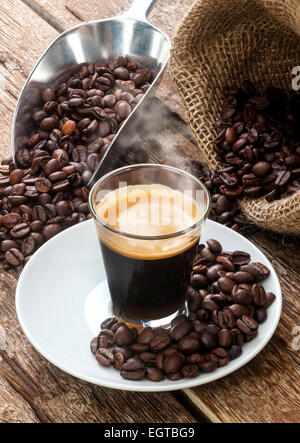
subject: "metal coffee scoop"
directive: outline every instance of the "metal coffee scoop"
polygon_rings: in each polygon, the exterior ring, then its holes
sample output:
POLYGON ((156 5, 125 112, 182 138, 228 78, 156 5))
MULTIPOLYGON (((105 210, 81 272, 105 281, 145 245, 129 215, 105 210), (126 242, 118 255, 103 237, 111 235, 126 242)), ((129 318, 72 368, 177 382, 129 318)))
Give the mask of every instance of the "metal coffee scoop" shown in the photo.
POLYGON ((19 148, 24 147, 24 136, 30 134, 34 126, 32 115, 33 110, 41 105, 41 91, 47 87, 56 88, 78 69, 78 65, 86 63, 112 62, 120 56, 126 56, 132 61, 138 61, 153 72, 151 86, 117 133, 88 184, 89 187, 108 169, 112 151, 118 148, 116 143, 140 109, 142 110, 143 103, 152 93, 157 84, 168 61, 171 44, 169 38, 162 32, 147 21, 147 16, 156 0, 134 0, 130 8, 125 14, 118 17, 101 20, 86 22, 70 29, 61 34, 48 48, 37 63, 26 82, 19 98, 14 114, 12 130, 12 152, 14 157, 19 148))

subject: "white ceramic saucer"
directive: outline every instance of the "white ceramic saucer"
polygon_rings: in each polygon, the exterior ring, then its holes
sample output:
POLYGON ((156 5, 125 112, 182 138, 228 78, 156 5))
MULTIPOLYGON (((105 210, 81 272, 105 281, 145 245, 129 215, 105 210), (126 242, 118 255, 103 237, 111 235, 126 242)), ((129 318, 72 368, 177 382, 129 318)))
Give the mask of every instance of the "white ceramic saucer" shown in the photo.
POLYGON ((263 349, 272 336, 278 324, 281 312, 282 299, 279 281, 271 264, 259 249, 241 235, 215 222, 207 221, 201 243, 210 238, 218 239, 226 250, 243 250, 249 252, 253 261, 262 262, 270 268, 271 274, 263 283, 267 291, 271 291, 278 297, 269 309, 267 321, 260 326, 258 337, 251 342, 244 345, 242 356, 210 374, 203 374, 191 379, 184 379, 174 382, 167 380, 157 383, 146 380, 132 381, 123 379, 115 369, 100 366, 90 351, 89 347, 91 339, 98 334, 101 322, 108 316, 109 296, 102 259, 92 219, 91 220, 77 225, 57 235, 41 247, 26 265, 20 277, 16 292, 16 306, 18 318, 24 332, 34 348, 53 364, 67 373, 91 383, 117 389, 137 391, 162 391, 182 389, 214 381, 231 373, 247 363, 263 349))

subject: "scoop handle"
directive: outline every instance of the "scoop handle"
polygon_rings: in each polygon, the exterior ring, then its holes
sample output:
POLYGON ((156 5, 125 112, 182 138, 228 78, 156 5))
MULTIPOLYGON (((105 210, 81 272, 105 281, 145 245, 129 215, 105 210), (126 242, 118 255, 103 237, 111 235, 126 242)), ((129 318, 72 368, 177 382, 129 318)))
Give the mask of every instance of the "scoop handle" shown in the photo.
POLYGON ((147 21, 147 17, 151 10, 156 0, 133 0, 133 1, 129 9, 124 15, 127 17, 133 18, 137 20, 146 21, 147 21))

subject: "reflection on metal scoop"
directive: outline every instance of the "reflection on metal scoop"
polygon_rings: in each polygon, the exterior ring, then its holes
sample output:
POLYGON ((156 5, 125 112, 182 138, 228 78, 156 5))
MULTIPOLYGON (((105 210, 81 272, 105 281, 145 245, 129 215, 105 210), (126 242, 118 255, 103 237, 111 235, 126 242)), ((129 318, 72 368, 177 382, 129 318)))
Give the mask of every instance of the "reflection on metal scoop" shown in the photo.
POLYGON ((111 155, 117 140, 121 137, 123 132, 142 106, 144 101, 153 91, 168 61, 171 44, 169 38, 162 32, 148 22, 146 18, 156 0, 134 0, 128 12, 118 17, 84 23, 65 32, 53 42, 40 59, 27 80, 18 101, 14 115, 12 131, 12 150, 13 156, 23 145, 24 136, 28 136, 33 131, 34 123, 31 117, 33 108, 41 106, 41 91, 47 87, 56 88, 78 69, 78 64, 110 62, 121 56, 126 56, 133 61, 138 61, 152 71, 153 79, 149 89, 119 130, 110 146, 103 157, 88 186, 92 185, 108 166, 111 159, 111 155))

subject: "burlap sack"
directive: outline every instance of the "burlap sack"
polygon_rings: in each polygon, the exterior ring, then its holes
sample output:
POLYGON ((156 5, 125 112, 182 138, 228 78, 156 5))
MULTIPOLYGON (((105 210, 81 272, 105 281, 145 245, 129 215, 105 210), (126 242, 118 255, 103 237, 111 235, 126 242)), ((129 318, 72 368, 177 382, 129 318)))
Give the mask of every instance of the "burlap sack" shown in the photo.
MULTIPOLYGON (((300 0, 198 0, 184 19, 173 42, 173 48, 171 58, 171 68, 173 79, 181 95, 186 111, 187 119, 196 139, 198 145, 208 165, 212 168, 218 169, 221 165, 220 160, 214 150, 212 142, 216 135, 213 125, 219 118, 224 97, 223 90, 225 86, 233 84, 240 85, 244 79, 250 79, 256 86, 258 91, 262 92, 270 85, 290 90, 292 79, 292 68, 300 65, 300 0)), ((241 208, 251 221, 263 228, 283 233, 300 234, 300 190, 290 197, 269 203, 263 198, 253 200, 245 198, 240 201, 241 208)))

